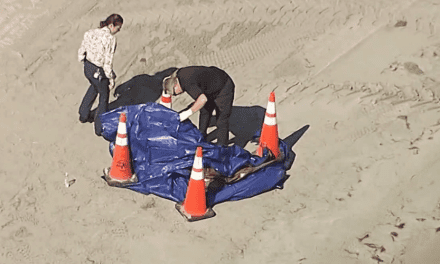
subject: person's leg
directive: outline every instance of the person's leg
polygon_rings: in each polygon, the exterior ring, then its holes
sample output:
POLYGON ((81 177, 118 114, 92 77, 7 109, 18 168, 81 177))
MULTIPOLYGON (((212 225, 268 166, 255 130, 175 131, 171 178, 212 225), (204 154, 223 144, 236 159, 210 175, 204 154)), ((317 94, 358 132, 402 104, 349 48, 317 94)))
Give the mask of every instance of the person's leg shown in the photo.
POLYGON ((109 98, 109 79, 105 78, 99 82, 98 88, 99 98, 99 103, 97 109, 95 113, 94 125, 95 129, 95 133, 97 136, 101 136, 102 129, 102 125, 99 116, 104 113, 107 112, 108 108, 109 98))
POLYGON ((207 132, 207 128, 208 130, 210 120, 213 112, 215 105, 214 101, 208 100, 204 106, 198 111, 200 111, 199 122, 199 130, 203 135, 206 139, 207 132))
POLYGON ((226 146, 227 146, 229 139, 229 121, 230 113, 224 110, 218 110, 217 123, 216 122, 217 130, 217 145, 226 146))
POLYGON ((232 111, 233 99, 234 101, 235 86, 232 80, 230 79, 226 82, 225 86, 215 100, 216 106, 216 112, 217 120, 216 124, 217 128, 217 145, 226 146, 228 145, 229 137, 229 119, 232 111))
POLYGON ((80 122, 84 123, 86 122, 90 122, 90 111, 97 96, 98 92, 96 85, 97 85, 97 81, 93 76, 97 69, 97 67, 93 64, 86 60, 84 62, 84 73, 85 77, 89 80, 90 85, 84 96, 79 108, 78 112, 80 116, 79 118, 80 122))
POLYGON ((93 85, 90 85, 84 96, 79 108, 79 119, 81 123, 89 122, 94 119, 90 119, 90 112, 98 93, 93 85))

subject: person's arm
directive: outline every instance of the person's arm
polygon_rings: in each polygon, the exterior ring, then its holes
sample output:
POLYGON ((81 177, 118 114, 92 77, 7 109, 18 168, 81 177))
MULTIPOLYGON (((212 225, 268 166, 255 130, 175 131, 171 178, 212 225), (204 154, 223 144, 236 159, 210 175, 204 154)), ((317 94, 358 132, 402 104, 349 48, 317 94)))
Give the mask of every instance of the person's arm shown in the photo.
POLYGON ((208 99, 207 98, 205 94, 201 94, 194 103, 192 107, 190 108, 193 112, 194 113, 200 110, 206 103, 208 99))
POLYGON ((85 49, 86 41, 86 35, 88 34, 84 34, 84 38, 83 39, 80 47, 78 51, 78 60, 79 62, 83 62, 85 58, 86 48, 85 49))
POLYGON ((194 113, 198 111, 206 104, 207 100, 207 98, 205 94, 201 94, 194 103, 191 108, 179 114, 181 122, 185 120, 191 116, 194 113))
POLYGON ((113 59, 116 47, 116 40, 115 38, 111 38, 111 39, 108 44, 108 45, 105 49, 105 55, 104 53, 105 59, 103 67, 106 77, 111 80, 115 78, 115 76, 113 70, 113 59))

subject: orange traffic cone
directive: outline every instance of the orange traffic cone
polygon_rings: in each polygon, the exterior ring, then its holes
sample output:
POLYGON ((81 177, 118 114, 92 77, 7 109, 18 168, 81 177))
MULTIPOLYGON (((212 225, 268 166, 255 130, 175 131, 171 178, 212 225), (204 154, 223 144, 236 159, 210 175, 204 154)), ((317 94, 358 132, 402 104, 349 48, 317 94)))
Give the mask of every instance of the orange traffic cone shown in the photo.
POLYGON ((204 176, 202 160, 202 147, 197 147, 197 148, 193 166, 187 190, 186 197, 183 204, 176 204, 176 209, 190 222, 204 219, 209 218, 215 216, 215 212, 211 208, 207 208, 206 203, 205 183, 204 176))
POLYGON ((130 155, 128 145, 127 133, 126 126, 126 117, 125 113, 121 113, 119 121, 116 142, 115 147, 113 151, 113 159, 112 163, 111 168, 104 169, 104 177, 107 182, 110 186, 123 186, 132 183, 137 182, 137 177, 132 171, 130 159, 130 155))
POLYGON ((274 156, 276 158, 278 158, 280 154, 279 145, 278 131, 277 127, 276 118, 275 95, 273 91, 270 94, 268 103, 266 111, 263 125, 258 148, 256 152, 258 156, 263 157, 263 148, 268 148, 274 156))
POLYGON ((162 94, 160 102, 160 104, 168 108, 172 109, 171 96, 170 94, 166 94, 164 90, 162 93, 162 94))

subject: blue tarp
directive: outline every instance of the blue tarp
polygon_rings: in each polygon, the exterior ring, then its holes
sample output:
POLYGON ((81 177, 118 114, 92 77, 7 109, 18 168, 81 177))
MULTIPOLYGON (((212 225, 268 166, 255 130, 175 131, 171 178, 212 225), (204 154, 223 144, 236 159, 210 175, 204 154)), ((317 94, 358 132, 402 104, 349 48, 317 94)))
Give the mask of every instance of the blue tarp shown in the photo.
MULTIPOLYGON (((265 156, 260 158, 237 146, 222 147, 205 141, 199 130, 188 120, 180 123, 178 113, 157 103, 148 103, 144 104, 124 106, 100 115, 103 128, 102 136, 110 143, 110 154, 112 155, 116 137, 120 113, 125 112, 127 116, 127 134, 132 161, 133 169, 138 178, 138 182, 124 187, 145 194, 153 194, 179 203, 184 200, 196 149, 200 145, 203 149, 203 168, 211 167, 226 177, 231 176, 240 169, 248 165, 257 166, 266 160, 265 156)), ((237 182, 226 185, 219 189, 207 191, 207 205, 211 206, 226 201, 238 200, 251 197, 275 188, 282 188, 285 180, 285 171, 289 169, 293 162, 294 154, 281 139, 280 148, 284 155, 284 160, 270 165, 252 174, 237 182)))

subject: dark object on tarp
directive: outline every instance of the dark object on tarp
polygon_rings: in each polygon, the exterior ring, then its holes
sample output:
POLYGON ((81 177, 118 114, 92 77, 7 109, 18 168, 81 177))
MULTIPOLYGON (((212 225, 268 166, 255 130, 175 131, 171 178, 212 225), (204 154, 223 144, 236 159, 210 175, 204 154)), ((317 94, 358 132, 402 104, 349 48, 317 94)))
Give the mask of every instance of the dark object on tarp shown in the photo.
MULTIPOLYGON (((117 132, 118 121, 121 111, 125 112, 127 116, 127 134, 134 171, 138 177, 138 182, 124 187, 145 194, 153 194, 179 203, 184 200, 197 145, 203 147, 203 167, 213 170, 222 176, 231 178, 239 170, 248 167, 257 167, 267 162, 269 153, 266 151, 262 157, 255 156, 238 146, 221 147, 205 141, 199 130, 188 120, 180 123, 178 113, 174 111, 156 103, 149 103, 145 104, 124 106, 100 115, 103 130, 102 135, 110 144, 110 153, 112 153, 117 132)), ((294 158, 294 154, 281 139, 280 148, 283 155, 283 159, 262 168, 231 184, 224 184, 207 190, 207 205, 210 207, 221 202, 245 199, 276 188, 282 188, 286 178, 285 171, 291 168, 294 158)))

